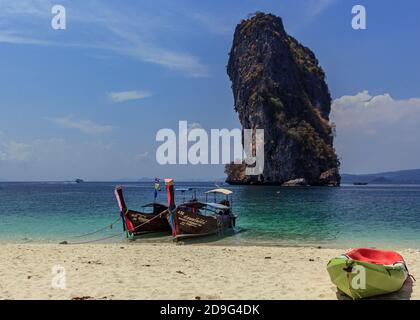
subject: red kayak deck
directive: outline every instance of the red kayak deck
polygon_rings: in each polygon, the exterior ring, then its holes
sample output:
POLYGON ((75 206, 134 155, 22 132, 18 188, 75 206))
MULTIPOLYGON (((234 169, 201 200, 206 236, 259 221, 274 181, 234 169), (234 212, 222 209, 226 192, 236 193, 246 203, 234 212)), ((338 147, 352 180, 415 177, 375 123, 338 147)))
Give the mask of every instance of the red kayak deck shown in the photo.
POLYGON ((392 265, 399 262, 404 262, 403 257, 399 254, 395 252, 364 248, 358 248, 360 249, 355 249, 346 254, 349 257, 354 260, 375 264, 382 265, 392 265))

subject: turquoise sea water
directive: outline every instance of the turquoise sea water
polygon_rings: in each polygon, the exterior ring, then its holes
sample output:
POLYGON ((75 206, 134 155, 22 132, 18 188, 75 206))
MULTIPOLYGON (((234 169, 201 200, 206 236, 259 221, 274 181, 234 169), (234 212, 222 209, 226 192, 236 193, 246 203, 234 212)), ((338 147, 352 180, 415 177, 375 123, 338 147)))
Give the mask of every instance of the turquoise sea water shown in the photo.
MULTIPOLYGON (((368 246, 392 248, 401 247, 420 248, 420 186, 345 186, 338 188, 297 188, 234 186, 230 188, 234 191, 233 204, 235 213, 239 216, 237 224, 241 232, 221 238, 209 238, 207 243, 218 244, 269 245, 273 244, 286 245, 319 245, 333 247, 343 247, 368 246)), ((113 193, 115 183, 84 183, 80 184, 58 183, 0 183, 0 242, 36 242, 81 241, 105 237, 119 232, 123 228, 119 222, 112 230, 106 230, 90 237, 72 240, 71 236, 90 232, 110 223, 120 215, 113 193)), ((125 196, 128 207, 135 210, 142 205, 153 201, 153 183, 123 183, 125 196)), ((177 183, 176 187, 194 186, 198 195, 207 190, 214 187, 214 183, 177 183)), ((144 241, 169 241, 169 237, 157 238, 146 238, 144 241)), ((166 195, 163 190, 158 197, 161 202, 166 202, 166 195)), ((117 237, 107 241, 117 242, 124 241, 123 237, 117 237)), ((178 203, 183 200, 182 194, 175 194, 178 203)))

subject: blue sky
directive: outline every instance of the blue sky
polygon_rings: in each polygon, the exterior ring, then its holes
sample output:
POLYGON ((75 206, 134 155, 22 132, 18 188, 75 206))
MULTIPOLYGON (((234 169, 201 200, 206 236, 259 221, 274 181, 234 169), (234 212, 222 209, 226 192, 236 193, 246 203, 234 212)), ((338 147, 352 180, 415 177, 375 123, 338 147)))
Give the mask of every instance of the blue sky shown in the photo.
POLYGON ((257 11, 271 12, 282 17, 287 31, 315 52, 327 74, 327 81, 334 100, 332 120, 337 124, 336 148, 342 161, 342 172, 363 173, 420 167, 420 152, 417 148, 420 138, 417 128, 420 120, 420 41, 419 2, 412 0, 397 5, 395 1, 287 0, 196 1, 70 0, 0 0, 0 180, 66 180, 79 177, 91 180, 108 180, 149 176, 171 176, 176 179, 223 178, 223 166, 159 166, 155 161, 156 133, 161 128, 176 128, 180 119, 206 128, 238 128, 240 124, 233 110, 233 101, 226 66, 235 26, 250 13, 257 11), (351 7, 356 4, 364 4, 367 10, 367 30, 356 31, 351 28, 351 7), (67 30, 51 29, 51 7, 55 4, 64 5, 67 11, 67 30))

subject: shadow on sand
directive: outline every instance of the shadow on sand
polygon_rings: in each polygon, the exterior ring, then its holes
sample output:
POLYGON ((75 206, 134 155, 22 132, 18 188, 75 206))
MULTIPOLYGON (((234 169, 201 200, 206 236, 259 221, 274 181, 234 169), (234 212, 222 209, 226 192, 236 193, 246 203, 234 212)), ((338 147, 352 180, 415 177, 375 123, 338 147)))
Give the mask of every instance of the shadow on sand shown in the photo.
POLYGON ((238 228, 234 230, 227 230, 220 234, 211 235, 202 237, 192 238, 187 239, 178 241, 177 243, 181 245, 203 244, 205 244, 217 242, 227 238, 233 237, 240 233, 246 232, 247 230, 248 229, 238 228))
MULTIPOLYGON (((364 299, 367 300, 410 300, 413 290, 413 286, 414 280, 410 277, 408 277, 403 286, 399 291, 394 293, 364 299)), ((338 301, 339 300, 352 300, 352 299, 340 291, 338 289, 336 293, 338 301)))
MULTIPOLYGON (((248 230, 241 228, 236 228, 238 229, 225 231, 223 233, 219 234, 212 235, 194 238, 189 238, 175 242, 175 243, 179 245, 202 244, 213 243, 227 238, 232 237, 240 233, 246 232, 248 230)), ((166 233, 151 233, 149 234, 145 234, 137 236, 133 239, 129 239, 130 242, 157 243, 169 243, 174 242, 171 236, 166 233)))
POLYGON ((160 232, 158 233, 151 233, 140 235, 138 235, 131 239, 128 239, 129 242, 135 242, 154 243, 158 242, 161 243, 172 242, 171 236, 167 234, 169 233, 160 232))

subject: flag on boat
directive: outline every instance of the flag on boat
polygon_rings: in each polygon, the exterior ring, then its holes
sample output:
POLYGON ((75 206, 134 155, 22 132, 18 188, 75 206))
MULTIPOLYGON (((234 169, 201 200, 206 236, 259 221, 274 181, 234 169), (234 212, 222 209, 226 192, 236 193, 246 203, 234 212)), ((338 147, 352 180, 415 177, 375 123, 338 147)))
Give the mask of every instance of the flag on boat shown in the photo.
POLYGON ((161 191, 160 186, 160 180, 159 178, 155 178, 154 189, 154 198, 156 201, 158 194, 158 192, 161 191))

